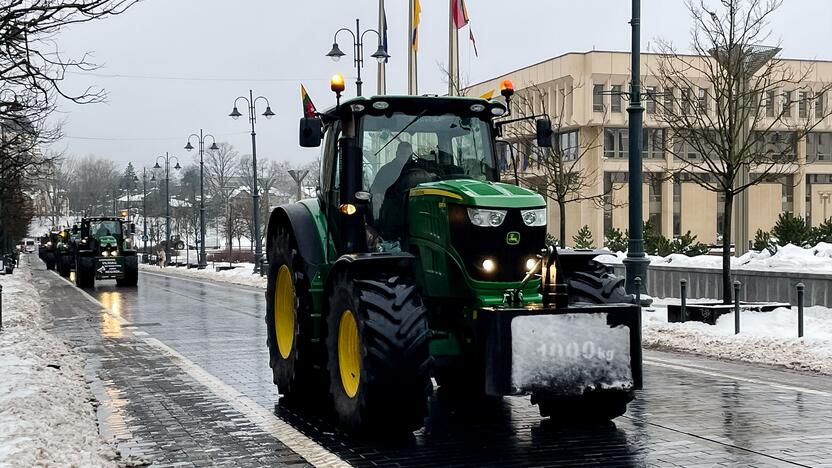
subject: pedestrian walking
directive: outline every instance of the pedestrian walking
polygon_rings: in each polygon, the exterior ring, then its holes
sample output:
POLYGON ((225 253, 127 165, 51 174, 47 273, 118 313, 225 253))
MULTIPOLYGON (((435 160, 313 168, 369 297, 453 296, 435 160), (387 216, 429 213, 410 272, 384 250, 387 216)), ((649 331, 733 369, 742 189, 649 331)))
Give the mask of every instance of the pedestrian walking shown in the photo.
POLYGON ((164 268, 166 260, 166 255, 164 249, 160 249, 159 252, 158 259, 159 257, 159 264, 160 268, 164 268))

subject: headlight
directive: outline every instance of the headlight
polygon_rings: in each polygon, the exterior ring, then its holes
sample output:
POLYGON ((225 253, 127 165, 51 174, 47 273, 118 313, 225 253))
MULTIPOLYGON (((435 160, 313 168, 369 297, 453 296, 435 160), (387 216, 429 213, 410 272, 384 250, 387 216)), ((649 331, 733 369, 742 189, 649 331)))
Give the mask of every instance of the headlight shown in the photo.
POLYGON ((546 217, 546 208, 538 208, 540 209, 521 210, 521 216, 525 225, 530 226, 545 226, 547 222, 546 217))
POLYGON ((501 225, 506 217, 507 211, 503 210, 480 209, 474 208, 468 208, 467 211, 469 219, 473 225, 484 227, 497 227, 501 225))
POLYGON ((537 265, 538 259, 533 257, 532 258, 528 258, 525 263, 526 271, 529 272, 537 265))
POLYGON ((485 272, 490 273, 494 272, 496 269, 496 263, 493 259, 487 258, 482 262, 482 268, 485 272))
POLYGON ((79 242, 82 244, 86 244, 87 242, 87 240, 85 239, 83 239, 79 242))
POLYGON ((47 247, 51 247, 52 246, 52 242, 50 241, 49 240, 46 244, 47 247))
POLYGON ((102 256, 106 257, 107 256, 109 255, 109 252, 107 251, 102 251, 102 256))

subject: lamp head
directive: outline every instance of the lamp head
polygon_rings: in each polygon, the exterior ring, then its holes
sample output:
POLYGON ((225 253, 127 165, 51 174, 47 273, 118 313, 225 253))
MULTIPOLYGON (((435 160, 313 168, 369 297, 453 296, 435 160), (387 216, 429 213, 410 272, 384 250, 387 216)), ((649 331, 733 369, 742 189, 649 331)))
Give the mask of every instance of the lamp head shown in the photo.
POLYGON ((341 51, 337 43, 338 42, 334 42, 332 48, 332 49, 325 55, 329 57, 335 62, 339 61, 341 57, 342 57, 346 54, 342 51, 341 51))
POLYGON ((161 169, 161 167, 158 162, 158 160, 153 167, 153 169, 161 169))
POLYGON ((268 119, 270 119, 274 116, 277 115, 271 110, 270 106, 267 106, 264 113, 262 115, 268 119))
POLYGON ((177 160, 176 166, 175 164, 174 169, 176 170, 180 170, 181 168, 181 166, 177 160))
POLYGON ((242 115, 238 110, 236 106, 237 105, 235 105, 232 111, 229 115, 231 117, 236 120, 242 115))
POLYGON ((209 148, 209 150, 213 150, 214 151, 219 150, 219 148, 215 141, 209 148))
POLYGON ((188 141, 184 148, 185 150, 189 151, 193 150, 193 146, 192 146, 190 141, 188 141))
POLYGON ((383 45, 383 44, 380 43, 377 50, 370 56, 377 59, 376 60, 380 63, 382 63, 390 57, 383 45))

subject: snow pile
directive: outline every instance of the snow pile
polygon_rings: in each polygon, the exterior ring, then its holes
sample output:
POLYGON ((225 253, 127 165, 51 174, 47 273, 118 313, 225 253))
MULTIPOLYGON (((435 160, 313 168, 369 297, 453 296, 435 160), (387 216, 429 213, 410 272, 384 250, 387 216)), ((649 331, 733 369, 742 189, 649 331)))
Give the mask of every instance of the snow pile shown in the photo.
MULTIPOLYGON (((827 273, 832 274, 832 244, 820 243, 815 246, 805 248, 789 244, 779 248, 773 255, 768 251, 757 252, 751 251, 739 257, 731 257, 731 269, 736 270, 774 271, 811 273, 827 273)), ((722 269, 722 256, 708 255, 690 257, 679 254, 672 254, 666 257, 648 256, 652 265, 667 265, 677 267, 703 268, 722 269)), ((597 261, 607 264, 621 264, 627 253, 619 252, 613 253, 596 256, 597 261)))
MULTIPOLYGON (((679 304, 678 299, 659 299, 654 302, 653 308, 643 311, 643 346, 650 348, 669 349, 720 358, 779 365, 798 370, 805 370, 832 375, 832 310, 820 306, 806 308, 804 312, 804 338, 797 338, 797 309, 781 308, 771 312, 742 311, 740 317, 741 333, 734 336, 734 317, 732 313, 722 315, 713 326, 698 322, 667 323, 667 304, 679 304)), ((699 302, 704 300, 696 300, 687 302, 699 302)))
MULTIPOLYGON (((28 233, 28 237, 38 237, 44 235, 52 229, 53 225, 52 221, 53 221, 52 217, 44 216, 33 217, 33 218, 29 226, 28 233)), ((57 218, 58 223, 55 227, 68 226, 72 226, 78 218, 63 216, 57 218)))
MULTIPOLYGON (((189 269, 182 267, 168 267, 162 268, 152 265, 140 264, 140 270, 174 276, 216 281, 261 288, 266 289, 267 277, 257 274, 253 274, 254 263, 234 263, 235 268, 231 270, 220 271, 216 271, 210 262, 204 270, 194 269, 189 269)), ((223 265, 227 265, 227 263, 216 263, 217 266, 223 265)))
POLYGON ((44 331, 38 293, 34 287, 26 256, 21 256, 21 266, 11 275, 0 276, 0 282, 3 286, 3 329, 0 333, 0 438, 0 466, 69 466, 102 467, 116 466, 117 453, 98 435, 93 397, 85 382, 82 358, 60 340, 44 331))

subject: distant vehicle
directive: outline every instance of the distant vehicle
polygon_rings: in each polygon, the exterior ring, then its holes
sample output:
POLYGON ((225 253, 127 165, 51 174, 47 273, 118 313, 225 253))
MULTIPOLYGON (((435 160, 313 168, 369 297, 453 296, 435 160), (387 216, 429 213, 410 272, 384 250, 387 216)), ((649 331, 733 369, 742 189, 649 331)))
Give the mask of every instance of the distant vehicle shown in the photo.
POLYGON ((36 244, 34 239, 25 239, 24 243, 25 247, 25 252, 28 253, 34 253, 36 244))
POLYGON ((118 286, 136 286, 138 278, 138 257, 132 241, 132 235, 135 231, 135 226, 124 219, 117 217, 95 217, 82 219, 80 228, 74 227, 72 233, 75 238, 70 250, 74 252, 75 260, 75 282, 78 287, 93 287, 96 279, 116 279, 118 286))

